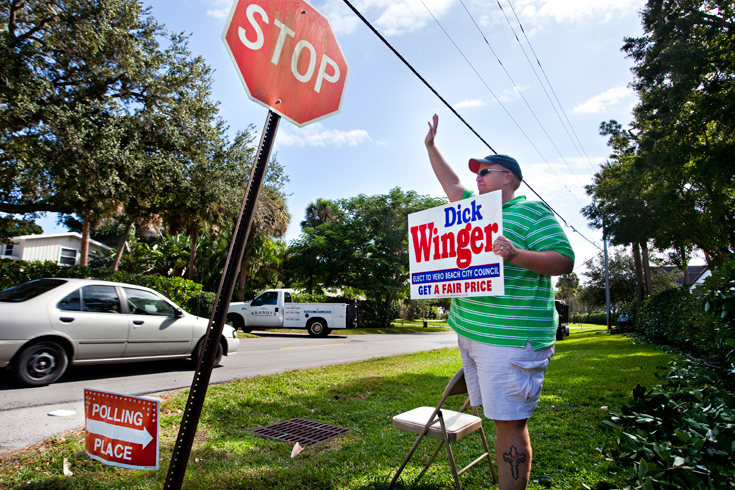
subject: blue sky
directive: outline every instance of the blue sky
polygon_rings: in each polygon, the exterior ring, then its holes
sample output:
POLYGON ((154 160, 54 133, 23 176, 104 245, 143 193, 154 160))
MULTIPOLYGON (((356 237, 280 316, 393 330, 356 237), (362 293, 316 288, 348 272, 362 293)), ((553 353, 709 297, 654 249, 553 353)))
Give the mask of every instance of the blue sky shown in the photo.
MULTIPOLYGON (((598 130, 600 123, 613 118, 627 125, 636 97, 627 85, 632 81, 631 62, 620 49, 626 36, 641 36, 639 12, 645 2, 637 0, 516 0, 511 3, 523 27, 522 33, 507 0, 494 1, 470 0, 355 0, 353 4, 498 153, 510 154, 520 161, 526 181, 579 232, 601 247, 600 232, 588 228, 579 210, 590 202, 583 189, 610 152, 598 130), (555 93, 542 86, 535 53, 555 93), (557 97, 565 113, 555 111, 543 87, 554 101, 557 97), (565 126, 567 117, 574 132, 565 126)), ((315 0, 311 4, 329 19, 350 68, 341 113, 301 129, 282 120, 274 148, 291 181, 286 188, 292 222, 285 239, 296 239, 306 206, 318 198, 340 199, 362 194, 383 194, 396 187, 434 196, 444 195, 429 166, 423 141, 432 115, 439 114, 438 146, 468 187, 475 189, 474 176, 467 168, 468 158, 488 155, 492 152, 445 107, 340 0, 315 0)), ((232 133, 254 123, 258 139, 268 110, 249 100, 221 38, 232 0, 156 0, 147 2, 155 18, 172 31, 190 33, 190 49, 215 69, 213 94, 232 133)), ((577 273, 582 271, 581 263, 600 251, 570 228, 565 228, 577 255, 577 273)), ((41 222, 46 232, 52 232, 53 218, 41 222)), ((519 192, 536 199, 525 185, 519 192)))

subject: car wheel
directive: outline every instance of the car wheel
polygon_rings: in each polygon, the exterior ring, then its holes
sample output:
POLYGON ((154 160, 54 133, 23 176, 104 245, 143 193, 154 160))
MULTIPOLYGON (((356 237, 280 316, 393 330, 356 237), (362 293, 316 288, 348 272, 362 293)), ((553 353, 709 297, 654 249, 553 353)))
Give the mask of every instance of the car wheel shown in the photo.
POLYGON ((328 336, 332 329, 327 328, 327 324, 325 320, 321 319, 313 319, 308 323, 307 327, 309 335, 316 337, 324 337, 328 336))
POLYGON ((243 318, 241 316, 234 314, 231 315, 226 318, 231 322, 234 329, 237 330, 241 330, 246 333, 252 332, 252 327, 248 326, 245 326, 243 318))
POLYGON ((13 363, 11 368, 13 377, 17 383, 28 387, 44 386, 53 383, 63 375, 68 365, 68 359, 67 354, 63 347, 54 342, 46 341, 30 345, 22 349, 13 363))
MULTIPOLYGON (((204 346, 204 338, 197 344, 197 346, 192 354, 191 361, 195 368, 197 367, 199 358, 202 350, 204 346)), ((219 342, 215 357, 215 361, 213 365, 215 367, 219 365, 221 360, 223 356, 223 348, 221 343, 219 342)))

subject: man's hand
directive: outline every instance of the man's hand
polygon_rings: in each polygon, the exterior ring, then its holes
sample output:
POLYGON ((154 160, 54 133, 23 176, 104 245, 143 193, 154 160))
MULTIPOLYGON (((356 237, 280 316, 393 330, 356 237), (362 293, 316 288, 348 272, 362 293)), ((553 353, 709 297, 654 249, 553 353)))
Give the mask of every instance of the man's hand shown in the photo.
POLYGON ((425 143, 427 147, 434 145, 434 141, 436 136, 438 125, 438 115, 434 113, 433 118, 433 126, 431 122, 428 123, 429 127, 429 131, 425 139, 425 143))
POLYGON ((502 257, 504 261, 526 269, 539 274, 551 276, 556 276, 570 273, 573 269, 574 263, 573 259, 555 251, 533 251, 516 248, 509 239, 503 236, 499 236, 493 243, 493 250, 494 254, 502 257))

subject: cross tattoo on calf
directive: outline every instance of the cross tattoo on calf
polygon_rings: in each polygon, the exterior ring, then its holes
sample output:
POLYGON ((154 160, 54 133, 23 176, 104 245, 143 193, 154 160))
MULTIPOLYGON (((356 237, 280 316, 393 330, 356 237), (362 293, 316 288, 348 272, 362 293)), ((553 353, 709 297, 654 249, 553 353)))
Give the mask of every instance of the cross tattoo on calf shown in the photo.
POLYGON ((512 477, 517 480, 520 476, 519 471, 519 465, 526 461, 526 455, 518 452, 515 446, 511 446, 510 450, 511 451, 503 454, 503 460, 511 465, 511 469, 512 477))

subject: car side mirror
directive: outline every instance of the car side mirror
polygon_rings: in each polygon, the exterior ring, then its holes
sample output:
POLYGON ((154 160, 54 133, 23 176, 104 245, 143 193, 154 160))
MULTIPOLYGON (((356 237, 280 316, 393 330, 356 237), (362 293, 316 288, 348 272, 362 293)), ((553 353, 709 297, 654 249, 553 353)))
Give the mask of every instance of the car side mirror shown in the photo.
POLYGON ((174 313, 174 317, 177 318, 182 318, 184 315, 184 313, 182 309, 180 308, 176 308, 174 313))

